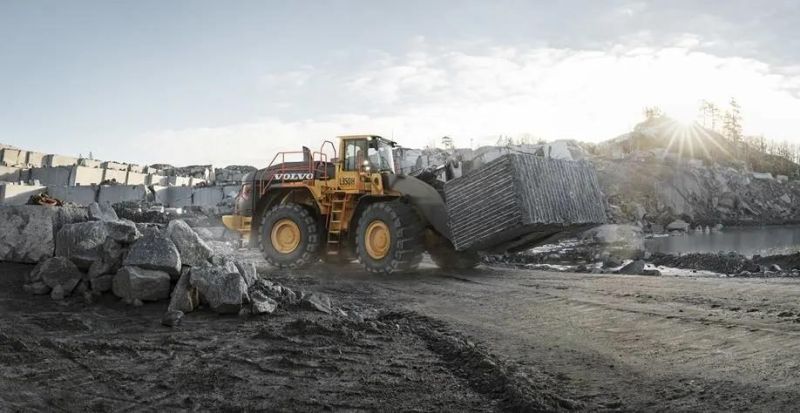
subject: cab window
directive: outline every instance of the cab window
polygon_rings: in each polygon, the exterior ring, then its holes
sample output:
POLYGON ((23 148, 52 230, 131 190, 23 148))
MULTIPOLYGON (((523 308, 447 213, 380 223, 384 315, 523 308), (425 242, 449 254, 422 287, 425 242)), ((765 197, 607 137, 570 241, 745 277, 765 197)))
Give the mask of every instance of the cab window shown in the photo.
POLYGON ((366 159, 367 153, 367 142, 364 140, 351 140, 346 142, 345 147, 345 160, 344 169, 348 171, 356 171, 360 170, 361 163, 366 159))

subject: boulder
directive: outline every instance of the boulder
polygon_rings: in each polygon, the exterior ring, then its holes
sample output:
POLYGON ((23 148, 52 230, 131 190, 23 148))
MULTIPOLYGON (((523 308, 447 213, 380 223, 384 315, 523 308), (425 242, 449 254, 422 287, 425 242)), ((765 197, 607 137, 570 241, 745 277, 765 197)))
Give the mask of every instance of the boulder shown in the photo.
POLYGON ((74 263, 65 257, 55 257, 44 260, 40 265, 37 265, 29 276, 29 280, 34 283, 40 281, 47 286, 52 289, 59 287, 64 295, 69 295, 82 279, 83 275, 74 263))
POLYGON ((166 272, 171 275, 177 276, 180 275, 181 265, 181 259, 177 248, 171 240, 161 234, 149 233, 134 243, 131 247, 123 262, 124 266, 136 266, 141 268, 166 272))
POLYGON ((150 270, 132 266, 124 266, 114 277, 112 283, 112 290, 115 295, 125 300, 130 301, 140 300, 143 301, 156 301, 169 298, 170 290, 170 276, 166 272, 155 270, 150 270))
POLYGON ((243 279, 234 266, 228 265, 221 266, 199 267, 191 269, 190 285, 197 288, 200 294, 214 311, 220 314, 237 314, 241 309, 243 304, 248 298, 247 287, 243 279))
POLYGON ((119 219, 116 213, 112 207, 110 203, 106 202, 101 203, 93 202, 88 207, 88 219, 95 221, 116 221, 119 219))
POLYGON ((64 225, 58 233, 56 237, 56 256, 69 258, 72 261, 80 268, 84 270, 88 270, 93 262, 100 260, 102 249, 108 235, 105 223, 97 221, 86 222, 64 225))
POLYGON ((212 250, 200 236, 187 224, 181 220, 173 220, 168 224, 167 231, 167 235, 175 245, 179 251, 182 264, 194 267, 208 265, 208 260, 212 255, 212 250))
POLYGON ((121 244, 111 238, 107 238, 102 248, 100 260, 94 262, 89 266, 88 275, 90 279, 106 274, 115 274, 121 265, 124 252, 124 250, 121 244))
POLYGON ((131 244, 143 236, 138 230, 136 226, 132 221, 126 220, 117 220, 115 221, 103 221, 107 229, 108 237, 118 242, 125 244, 131 244))
POLYGON ((684 231, 684 232, 688 230, 690 226, 690 224, 682 220, 678 219, 678 220, 673 221, 666 226, 666 230, 671 231, 684 231))
POLYGON ((258 276, 255 264, 251 262, 246 262, 236 261, 235 265, 238 271, 241 275, 244 281, 248 288, 252 287, 258 280, 258 276))
POLYGON ((620 274, 637 275, 641 275, 645 268, 645 262, 642 260, 636 260, 621 268, 618 272, 620 274))
POLYGON ((301 299, 301 304, 305 307, 309 309, 319 311, 327 314, 331 314, 332 310, 330 298, 326 295, 317 293, 304 293, 301 299))
POLYGON ((260 291, 255 291, 250 295, 251 309, 252 314, 258 315, 267 314, 271 314, 277 309, 278 303, 260 291))
POLYGON ((163 316, 161 321, 162 325, 170 327, 174 327, 179 325, 185 314, 181 311, 177 311, 169 310, 163 316))
POLYGON ((88 220, 88 213, 87 208, 79 206, 66 205, 55 209, 56 213, 54 217, 53 230, 56 235, 64 225, 85 222, 88 220))
POLYGON ((112 274, 104 274, 90 279, 90 284, 91 290, 97 292, 101 293, 112 290, 114 275, 112 274))
POLYGON ((180 311, 184 313, 188 313, 194 311, 199 304, 198 290, 190 285, 190 272, 188 271, 183 271, 171 294, 170 302, 168 308, 169 311, 180 311))
POLYGON ((787 204, 791 204, 792 200, 791 196, 790 196, 787 194, 783 194, 779 199, 782 201, 787 204))
POLYGON ((66 297, 66 293, 64 289, 61 285, 57 285, 57 286, 51 289, 50 295, 51 299, 56 300, 62 300, 66 297))
POLYGON ((44 259, 53 257, 55 245, 54 238, 54 217, 58 208, 36 205, 24 205, 20 206, 0 206, 0 261, 27 263, 37 263, 44 259))

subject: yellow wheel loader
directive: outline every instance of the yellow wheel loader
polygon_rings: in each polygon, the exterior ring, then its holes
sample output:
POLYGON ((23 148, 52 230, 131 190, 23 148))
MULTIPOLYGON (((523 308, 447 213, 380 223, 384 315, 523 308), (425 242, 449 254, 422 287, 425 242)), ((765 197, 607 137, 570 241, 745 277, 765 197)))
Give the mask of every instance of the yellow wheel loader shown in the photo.
MULTIPOLYGON (((240 232, 248 241, 250 247, 261 248, 268 263, 281 268, 299 268, 321 260, 330 263, 347 263, 357 259, 368 272, 389 273, 408 271, 417 267, 426 250, 436 264, 443 268, 469 269, 480 263, 477 250, 457 251, 451 236, 450 221, 441 186, 414 177, 396 173, 394 155, 395 142, 374 135, 340 136, 338 149, 331 141, 326 141, 318 152, 304 151, 278 153, 268 167, 253 173, 246 178, 236 199, 234 214, 222 217, 227 228, 240 232)), ((523 236, 533 232, 517 230, 515 247, 521 246, 519 240, 529 243, 523 236)), ((481 251, 493 249, 481 244, 481 251)), ((543 239, 542 233, 536 233, 536 239, 543 239)))

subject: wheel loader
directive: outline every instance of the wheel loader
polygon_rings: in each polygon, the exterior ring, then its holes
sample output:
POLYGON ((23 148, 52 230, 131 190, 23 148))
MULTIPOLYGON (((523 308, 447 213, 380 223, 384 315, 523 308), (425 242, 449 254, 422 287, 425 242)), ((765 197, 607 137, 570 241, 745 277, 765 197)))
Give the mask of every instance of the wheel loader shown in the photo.
POLYGON ((394 153, 396 142, 374 135, 339 136, 338 147, 326 140, 316 153, 304 147, 302 151, 277 153, 269 166, 247 176, 236 199, 233 215, 223 216, 225 226, 242 234, 252 248, 260 248, 270 265, 285 268, 299 268, 321 260, 330 263, 347 263, 357 259, 367 271, 374 273, 391 273, 408 271, 417 267, 426 251, 439 267, 451 269, 470 269, 479 263, 478 250, 457 251, 451 236, 450 221, 441 185, 396 172, 394 153))

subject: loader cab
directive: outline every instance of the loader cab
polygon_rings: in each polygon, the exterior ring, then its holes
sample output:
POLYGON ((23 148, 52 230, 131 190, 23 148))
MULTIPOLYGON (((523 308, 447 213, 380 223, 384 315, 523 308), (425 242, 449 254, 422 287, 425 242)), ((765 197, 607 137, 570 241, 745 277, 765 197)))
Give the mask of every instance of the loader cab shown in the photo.
POLYGON ((396 143, 375 135, 359 135, 357 136, 346 136, 340 137, 340 150, 341 158, 337 165, 336 182, 341 189, 367 191, 373 175, 386 173, 395 174, 395 164, 393 154, 393 149, 396 143))

